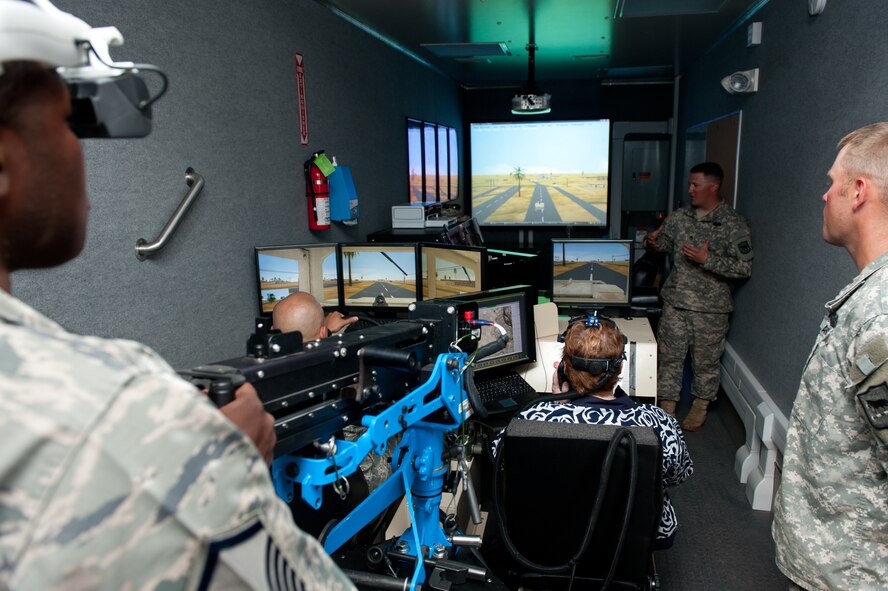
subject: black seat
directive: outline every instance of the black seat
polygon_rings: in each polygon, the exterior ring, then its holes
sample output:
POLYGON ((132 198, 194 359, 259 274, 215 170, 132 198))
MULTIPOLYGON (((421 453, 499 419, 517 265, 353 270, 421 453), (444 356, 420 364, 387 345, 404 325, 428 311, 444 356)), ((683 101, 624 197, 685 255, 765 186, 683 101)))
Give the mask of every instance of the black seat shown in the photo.
POLYGON ((647 317, 650 321, 652 328, 656 335, 659 319, 662 314, 662 302, 660 296, 660 288, 668 275, 670 267, 669 262, 669 257, 662 253, 646 252, 633 264, 633 271, 630 304, 632 315, 647 317))
POLYGON ((498 451, 496 464, 501 469, 493 491, 499 505, 496 515, 502 544, 511 556, 497 574, 512 588, 549 589, 657 589, 652 557, 653 545, 662 511, 661 447, 658 437, 652 428, 547 422, 513 419, 498 451), (592 515, 601 488, 601 497, 597 517, 592 515), (572 576, 570 562, 575 557, 576 569, 572 576))
POLYGON ((635 262, 633 268, 631 305, 635 307, 646 308, 660 308, 658 279, 662 279, 662 255, 658 253, 647 252, 635 262))

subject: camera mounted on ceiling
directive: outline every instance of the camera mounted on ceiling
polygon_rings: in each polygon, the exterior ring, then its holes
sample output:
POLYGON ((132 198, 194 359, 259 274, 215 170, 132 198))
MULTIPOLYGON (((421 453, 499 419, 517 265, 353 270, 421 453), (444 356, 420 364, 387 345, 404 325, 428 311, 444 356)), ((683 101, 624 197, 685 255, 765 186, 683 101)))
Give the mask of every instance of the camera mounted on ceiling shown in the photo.
POLYGON ((749 70, 736 72, 725 77, 721 81, 722 86, 729 94, 747 94, 757 92, 759 79, 759 68, 749 70))

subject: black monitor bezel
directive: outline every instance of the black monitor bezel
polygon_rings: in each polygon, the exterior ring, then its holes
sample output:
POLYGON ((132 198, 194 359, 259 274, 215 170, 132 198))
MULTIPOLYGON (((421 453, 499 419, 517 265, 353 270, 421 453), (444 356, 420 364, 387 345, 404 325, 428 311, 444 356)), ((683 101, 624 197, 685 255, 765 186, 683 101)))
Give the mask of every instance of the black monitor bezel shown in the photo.
POLYGON ((263 307, 262 285, 259 264, 259 255, 269 251, 299 249, 312 249, 331 248, 335 258, 337 275, 336 282, 337 286, 336 291, 336 303, 326 302, 326 298, 318 300, 322 306, 328 307, 337 306, 342 302, 339 296, 339 291, 341 283, 341 274, 339 266, 338 243, 296 243, 294 244, 268 245, 260 245, 254 246, 254 275, 258 307, 258 317, 272 318, 272 310, 265 311, 263 307))
MULTIPOLYGON (((418 271, 420 276, 418 282, 418 289, 421 300, 434 299, 438 299, 444 297, 450 297, 457 298, 465 294, 455 294, 451 296, 438 296, 430 297, 426 294, 422 279, 426 261, 426 250, 431 249, 450 250, 454 251, 473 252, 479 254, 479 266, 478 270, 480 289, 477 291, 483 291, 489 288, 488 281, 488 261, 487 248, 480 246, 471 246, 441 243, 418 243, 419 268, 418 271)), ((479 293, 477 292, 464 292, 467 293, 479 293)))
POLYGON ((421 299, 421 272, 418 243, 372 242, 342 242, 337 244, 337 261, 339 277, 339 300, 340 308, 345 312, 368 312, 372 315, 376 314, 387 316, 389 312, 395 313, 406 312, 410 304, 421 299), (388 248, 402 250, 412 248, 415 274, 415 289, 411 302, 401 304, 380 306, 369 304, 348 303, 345 296, 345 269, 343 249, 352 247, 367 248, 373 250, 384 250, 388 248))
POLYGON ((551 301, 561 309, 582 310, 621 310, 630 308, 632 304, 632 280, 635 252, 635 242, 630 239, 585 239, 563 238, 553 238, 550 243, 548 264, 550 269, 549 278, 549 292, 551 301), (629 268, 627 277, 625 301, 600 301, 592 302, 574 299, 568 297, 558 298, 555 292, 555 278, 554 259, 556 243, 614 243, 628 245, 629 253, 629 268))
MULTIPOLYGON (((522 315, 525 320, 522 326, 522 342, 525 356, 520 359, 516 359, 504 361, 494 358, 486 361, 482 359, 475 362, 475 373, 481 373, 498 370, 505 370, 535 362, 537 358, 536 351, 534 313, 534 307, 537 303, 538 291, 534 285, 515 285, 509 287, 487 290, 446 299, 478 303, 498 303, 513 299, 517 296, 522 315)), ((488 328, 484 330, 492 330, 488 328)))

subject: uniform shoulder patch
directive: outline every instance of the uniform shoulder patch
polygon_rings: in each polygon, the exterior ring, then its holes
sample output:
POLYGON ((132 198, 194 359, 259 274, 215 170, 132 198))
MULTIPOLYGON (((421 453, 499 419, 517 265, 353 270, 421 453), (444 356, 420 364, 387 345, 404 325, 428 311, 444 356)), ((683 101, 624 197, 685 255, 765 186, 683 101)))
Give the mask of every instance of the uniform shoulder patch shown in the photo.
POLYGON ((882 367, 888 359, 888 335, 880 335, 875 338, 870 339, 861 346, 855 359, 850 369, 850 376, 854 384, 859 384, 865 379, 882 367))
POLYGON ((884 383, 857 395, 859 401, 862 407, 865 419, 876 432, 880 439, 883 439, 884 430, 888 430, 888 388, 884 383))
POLYGON ((750 235, 744 231, 739 230, 732 233, 730 240, 742 260, 749 260, 753 258, 754 253, 750 235))

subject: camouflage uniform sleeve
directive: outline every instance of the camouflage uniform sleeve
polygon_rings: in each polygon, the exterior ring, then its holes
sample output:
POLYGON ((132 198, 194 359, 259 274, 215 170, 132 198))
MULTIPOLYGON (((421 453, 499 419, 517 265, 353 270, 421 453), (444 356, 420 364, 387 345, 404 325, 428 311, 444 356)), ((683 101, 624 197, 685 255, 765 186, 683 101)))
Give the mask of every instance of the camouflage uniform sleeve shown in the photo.
POLYGON ((663 229, 654 245, 654 250, 658 252, 672 252, 675 244, 674 237, 676 233, 675 227, 676 223, 674 215, 669 215, 661 226, 663 229))
POLYGON ((854 385, 855 403, 858 413, 882 448, 883 468, 888 471, 888 412, 888 316, 880 315, 870 320, 860 332, 849 349, 850 376, 854 385))
POLYGON ((721 248, 710 248, 708 260, 701 266, 705 270, 727 279, 744 279, 750 277, 754 254, 749 226, 744 220, 740 219, 734 225, 728 238, 728 243, 721 248))
POLYGON ((269 589, 277 576, 296 582, 299 589, 354 589, 316 540, 295 527, 286 505, 274 493, 268 469, 252 442, 192 387, 172 373, 140 375, 128 381, 71 454, 68 465, 36 527, 26 563, 19 569, 21 588, 62 589, 72 581, 101 581, 101 588, 160 589, 220 588, 269 589))

